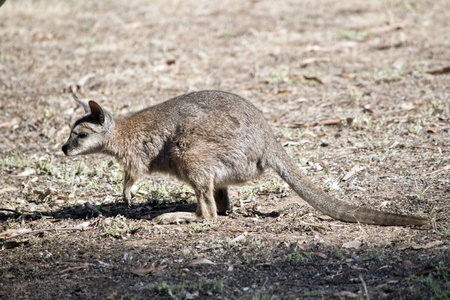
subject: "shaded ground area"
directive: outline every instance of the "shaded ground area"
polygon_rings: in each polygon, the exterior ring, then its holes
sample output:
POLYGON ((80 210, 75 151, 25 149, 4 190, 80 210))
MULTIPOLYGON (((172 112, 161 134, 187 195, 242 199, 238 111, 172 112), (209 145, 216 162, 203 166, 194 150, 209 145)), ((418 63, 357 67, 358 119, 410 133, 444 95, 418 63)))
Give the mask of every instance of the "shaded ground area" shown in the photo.
POLYGON ((402 299, 449 299, 450 111, 449 88, 449 1, 220 1, 129 1, 125 3, 40 1, 7 1, 0 9, 0 262, 0 299, 208 299, 402 299), (155 176, 137 183, 133 207, 129 210, 120 200, 123 176, 120 165, 105 156, 65 157, 59 149, 68 137, 70 126, 83 112, 72 99, 72 91, 82 99, 94 99, 117 114, 126 114, 186 92, 207 89, 219 89, 234 92, 252 101, 264 113, 274 132, 298 165, 318 185, 340 200, 382 210, 430 217, 431 225, 416 228, 373 226, 341 223, 321 214, 302 201, 272 172, 246 186, 232 188, 233 213, 211 221, 174 225, 155 225, 150 221, 161 213, 185 208, 194 201, 193 192, 186 186, 167 177, 155 176), (101 218, 83 206, 88 201, 103 213, 101 218))

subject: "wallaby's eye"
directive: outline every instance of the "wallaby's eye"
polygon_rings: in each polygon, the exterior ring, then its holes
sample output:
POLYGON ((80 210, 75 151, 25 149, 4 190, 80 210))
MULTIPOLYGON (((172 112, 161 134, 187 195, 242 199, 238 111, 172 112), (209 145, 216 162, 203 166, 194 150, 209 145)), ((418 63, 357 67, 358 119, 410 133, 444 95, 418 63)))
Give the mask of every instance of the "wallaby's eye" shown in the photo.
POLYGON ((88 137, 88 133, 84 132, 80 132, 78 135, 78 138, 83 139, 87 137, 88 137))

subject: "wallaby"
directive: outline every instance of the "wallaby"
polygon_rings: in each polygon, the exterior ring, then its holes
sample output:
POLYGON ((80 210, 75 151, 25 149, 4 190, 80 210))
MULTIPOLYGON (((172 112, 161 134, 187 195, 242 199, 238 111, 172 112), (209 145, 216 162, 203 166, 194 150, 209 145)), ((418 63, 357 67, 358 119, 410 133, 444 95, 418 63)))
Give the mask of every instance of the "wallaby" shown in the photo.
POLYGON ((278 142, 261 112, 248 101, 238 95, 221 91, 200 91, 179 96, 162 103, 128 115, 115 118, 93 100, 86 104, 73 97, 84 107, 85 115, 75 122, 67 142, 63 145, 62 150, 67 156, 96 153, 104 153, 114 157, 125 167, 123 197, 127 205, 131 205, 131 189, 134 182, 144 175, 154 172, 160 172, 173 175, 190 185, 194 190, 197 200, 196 212, 176 212, 163 214, 154 219, 160 223, 171 223, 215 218, 218 213, 224 213, 230 209, 230 203, 227 186, 244 183, 257 177, 268 167, 273 168, 289 185, 298 195, 319 211, 336 219, 348 222, 357 222, 382 225, 422 225, 430 222, 426 218, 383 212, 367 208, 357 207, 335 199, 316 187, 300 170, 278 142))

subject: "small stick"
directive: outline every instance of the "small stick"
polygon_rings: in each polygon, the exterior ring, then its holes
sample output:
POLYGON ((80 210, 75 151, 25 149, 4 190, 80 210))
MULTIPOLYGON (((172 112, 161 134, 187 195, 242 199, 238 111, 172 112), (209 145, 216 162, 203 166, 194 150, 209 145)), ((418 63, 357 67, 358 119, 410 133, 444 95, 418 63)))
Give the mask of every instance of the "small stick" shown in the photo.
POLYGON ((96 215, 97 216, 103 217, 101 216, 103 216, 102 212, 101 212, 91 204, 89 202, 85 202, 84 205, 87 209, 93 211, 96 215))
POLYGON ((366 297, 367 300, 371 300, 370 299, 368 291, 367 286, 362 275, 360 274, 359 273, 359 277, 362 283, 366 297))
POLYGON ((2 239, 6 240, 14 238, 19 236, 23 236, 29 234, 44 233, 42 232, 53 231, 57 232, 60 231, 83 231, 91 228, 92 227, 82 226, 77 226, 77 227, 57 228, 42 229, 38 230, 28 231, 5 237, 2 239))
POLYGON ((60 274, 73 270, 84 269, 89 267, 89 266, 86 262, 85 264, 78 266, 70 267, 63 270, 58 273, 60 274))
POLYGON ((0 208, 0 211, 6 211, 13 212, 20 215, 24 215, 22 213, 16 210, 4 208, 0 208))

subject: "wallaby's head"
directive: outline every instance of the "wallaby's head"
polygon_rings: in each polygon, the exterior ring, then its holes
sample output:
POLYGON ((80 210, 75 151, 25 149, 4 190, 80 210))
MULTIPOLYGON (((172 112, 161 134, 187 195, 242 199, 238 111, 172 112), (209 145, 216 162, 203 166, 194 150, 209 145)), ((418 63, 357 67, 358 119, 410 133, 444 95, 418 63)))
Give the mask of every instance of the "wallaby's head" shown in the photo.
POLYGON ((68 156, 101 152, 104 148, 109 139, 114 124, 114 120, 111 114, 102 108, 100 105, 93 101, 89 101, 89 104, 79 101, 75 96, 74 98, 79 104, 83 106, 85 113, 83 117, 76 121, 71 130, 70 136, 66 143, 62 147, 62 151, 68 156))

